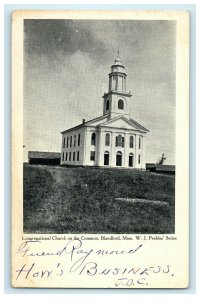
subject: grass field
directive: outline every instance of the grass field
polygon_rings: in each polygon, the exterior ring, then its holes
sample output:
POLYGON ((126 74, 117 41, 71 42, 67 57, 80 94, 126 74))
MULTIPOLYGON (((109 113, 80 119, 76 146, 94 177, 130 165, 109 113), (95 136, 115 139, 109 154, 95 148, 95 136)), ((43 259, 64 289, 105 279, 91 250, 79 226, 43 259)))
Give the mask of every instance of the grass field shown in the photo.
POLYGON ((170 176, 153 174, 145 171, 117 169, 72 168, 49 166, 30 165, 24 164, 24 233, 144 233, 154 234, 174 233, 175 195, 175 176, 170 176), (116 198, 132 198, 152 200, 155 202, 144 203, 140 202, 134 203, 123 201, 117 201, 116 198), (154 201, 159 201, 166 202, 166 205, 160 205, 154 201))

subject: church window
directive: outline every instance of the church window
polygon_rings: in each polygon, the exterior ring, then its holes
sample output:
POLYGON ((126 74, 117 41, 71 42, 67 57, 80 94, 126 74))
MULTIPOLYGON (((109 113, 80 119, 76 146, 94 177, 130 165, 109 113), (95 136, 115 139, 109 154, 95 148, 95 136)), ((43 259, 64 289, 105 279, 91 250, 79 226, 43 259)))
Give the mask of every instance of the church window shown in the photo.
POLYGON ((79 151, 77 151, 77 161, 79 161, 79 151))
POLYGON ((124 102, 121 98, 118 102, 118 109, 124 110, 122 109, 124 109, 124 102))
POLYGON ((80 134, 78 134, 78 146, 80 146, 80 134))
POLYGON ((69 161, 71 161, 71 151, 69 154, 69 161))
POLYGON ((106 105, 106 110, 109 110, 109 100, 107 100, 106 105))
POLYGON ((130 153, 129 156, 129 167, 133 167, 133 163, 134 159, 133 153, 130 153))
POLYGON ((108 133, 106 133, 105 140, 105 144, 106 146, 110 146, 110 134, 108 133))
POLYGON ((106 151, 104 153, 104 165, 109 165, 109 153, 110 152, 106 151))
POLYGON ((92 133, 91 138, 91 145, 96 145, 96 134, 94 133, 92 133))
POLYGON ((139 137, 139 144, 138 148, 141 149, 141 137, 139 137))
POLYGON ((130 136, 130 140, 129 147, 132 148, 134 147, 134 140, 133 136, 130 136))
POLYGON ((63 140, 63 148, 65 148, 65 137, 63 140))
POLYGON ((116 138, 116 147, 124 147, 124 137, 121 136, 123 135, 118 135, 116 138))
POLYGON ((122 166, 122 152, 118 151, 116 155, 116 166, 122 166))
POLYGON ((70 147, 72 147, 72 136, 70 136, 70 147))
POLYGON ((68 158, 68 152, 66 152, 65 157, 66 162, 68 158))
POLYGON ((75 152, 73 152, 73 161, 75 161, 75 152))
POLYGON ((74 147, 76 147, 76 135, 74 135, 74 147))
POLYGON ((138 155, 138 164, 142 163, 141 162, 141 155, 138 155))
POLYGON ((91 161, 95 161, 95 151, 91 151, 90 154, 90 159, 91 161))
POLYGON ((69 138, 67 136, 66 148, 68 148, 69 140, 69 138))

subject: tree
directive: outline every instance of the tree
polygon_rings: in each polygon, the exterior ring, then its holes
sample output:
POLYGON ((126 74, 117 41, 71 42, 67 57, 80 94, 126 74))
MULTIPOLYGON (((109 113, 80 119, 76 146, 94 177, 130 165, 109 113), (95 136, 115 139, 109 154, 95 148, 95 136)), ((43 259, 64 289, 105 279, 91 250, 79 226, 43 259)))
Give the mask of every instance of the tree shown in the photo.
POLYGON ((165 155, 163 152, 161 158, 160 156, 157 163, 155 164, 159 165, 163 165, 163 164, 166 159, 165 155))

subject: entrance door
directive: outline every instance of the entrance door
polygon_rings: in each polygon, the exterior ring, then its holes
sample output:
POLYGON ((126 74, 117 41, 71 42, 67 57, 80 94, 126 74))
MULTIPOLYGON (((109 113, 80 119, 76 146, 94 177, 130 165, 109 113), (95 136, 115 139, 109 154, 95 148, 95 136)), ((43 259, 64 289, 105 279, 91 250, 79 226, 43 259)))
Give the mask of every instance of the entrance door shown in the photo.
POLYGON ((122 154, 119 150, 116 155, 116 166, 122 166, 122 154))
POLYGON ((133 154, 129 154, 129 167, 133 167, 133 154))
POLYGON ((109 165, 109 152, 105 152, 104 155, 104 165, 109 165))

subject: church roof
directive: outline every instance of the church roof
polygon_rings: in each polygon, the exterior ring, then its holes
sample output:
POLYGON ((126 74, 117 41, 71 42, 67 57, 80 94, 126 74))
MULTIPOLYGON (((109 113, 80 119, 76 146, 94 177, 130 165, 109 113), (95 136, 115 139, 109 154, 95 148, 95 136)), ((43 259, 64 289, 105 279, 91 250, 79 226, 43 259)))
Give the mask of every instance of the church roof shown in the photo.
MULTIPOLYGON (((128 119, 125 117, 121 115, 109 120, 108 119, 109 114, 108 114, 90 120, 84 123, 78 125, 74 127, 73 127, 61 132, 61 133, 65 133, 69 131, 75 130, 86 126, 92 125, 93 122, 101 121, 102 119, 102 123, 98 124, 101 125, 105 125, 105 126, 110 122, 116 120, 120 118, 126 119, 126 120, 129 124, 134 126, 135 127, 139 130, 143 131, 144 132, 149 132, 149 130, 134 120, 132 118, 128 119)), ((96 126, 98 126, 97 124, 96 126)))
POLYGON ((60 133, 64 133, 68 131, 75 130, 86 126, 90 124, 88 123, 94 122, 92 121, 97 121, 108 117, 108 115, 102 115, 104 116, 97 117, 86 122, 80 124, 76 126, 63 131, 60 133))

